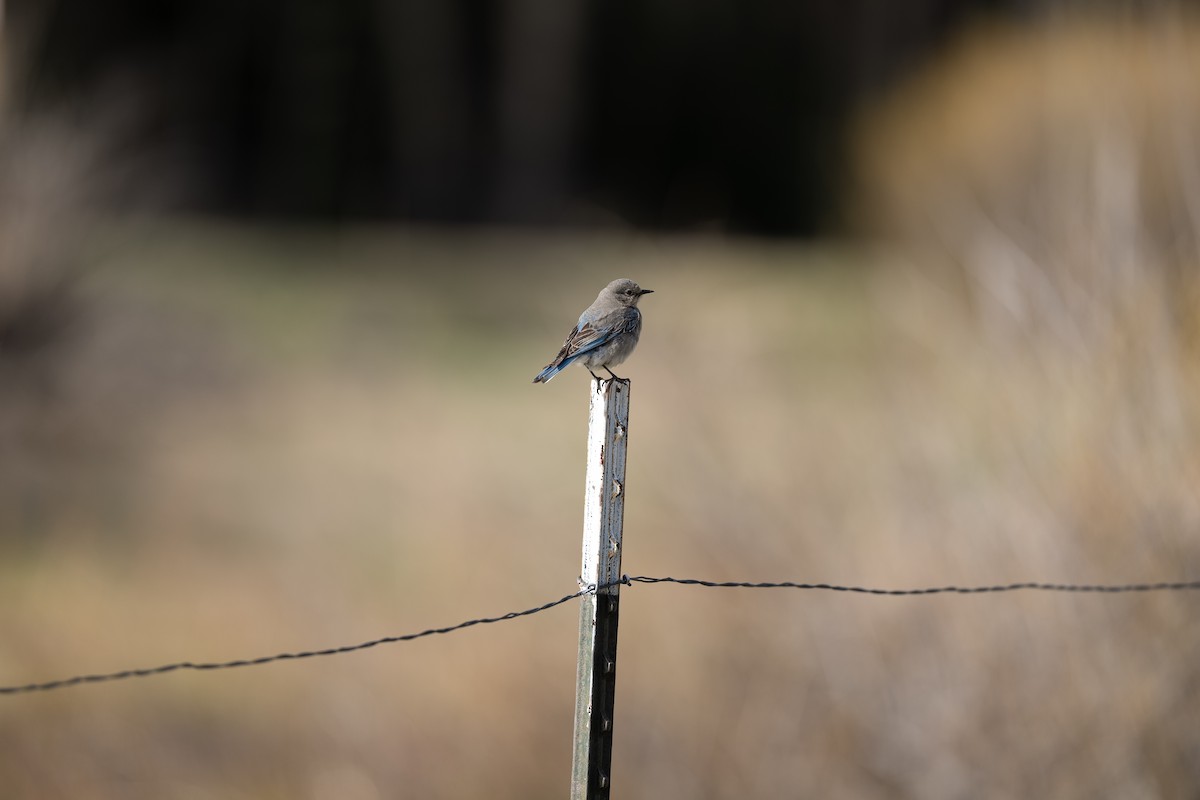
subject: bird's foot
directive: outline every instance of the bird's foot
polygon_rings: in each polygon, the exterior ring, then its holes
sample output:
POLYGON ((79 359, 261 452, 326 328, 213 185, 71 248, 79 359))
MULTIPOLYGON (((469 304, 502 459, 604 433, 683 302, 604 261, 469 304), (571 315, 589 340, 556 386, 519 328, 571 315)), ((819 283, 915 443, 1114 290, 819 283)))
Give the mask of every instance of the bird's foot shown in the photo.
POLYGON ((603 368, 608 372, 612 379, 618 381, 625 382, 626 379, 621 378, 614 373, 606 366, 603 368))

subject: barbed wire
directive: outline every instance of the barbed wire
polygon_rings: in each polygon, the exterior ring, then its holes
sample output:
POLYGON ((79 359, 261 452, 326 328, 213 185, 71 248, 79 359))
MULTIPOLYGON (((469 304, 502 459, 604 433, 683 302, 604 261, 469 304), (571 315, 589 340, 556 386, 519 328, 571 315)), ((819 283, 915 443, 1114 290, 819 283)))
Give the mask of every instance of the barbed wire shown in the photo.
POLYGON ((352 645, 220 662, 180 662, 149 668, 124 670, 110 673, 81 675, 65 679, 22 685, 0 687, 0 696, 50 691, 78 685, 107 682, 146 677, 182 670, 211 671, 261 665, 275 662, 335 655, 365 650, 379 645, 410 641, 430 636, 449 633, 477 625, 490 624, 540 613, 597 590, 593 584, 574 593, 538 606, 497 616, 473 619, 446 627, 429 629, 416 633, 384 637, 352 645))
POLYGON ((808 590, 820 590, 893 596, 910 596, 944 594, 975 594, 1008 592, 1026 590, 1052 592, 1087 593, 1117 593, 1200 590, 1200 581, 1193 581, 1123 584, 1069 584, 1030 582, 965 587, 947 586, 910 589, 886 589, 822 583, 804 583, 788 581, 768 582, 714 581, 684 578, 637 576, 626 578, 629 582, 650 584, 669 583, 710 588, 788 588, 808 590))
POLYGON ((1030 582, 964 587, 948 586, 907 589, 887 589, 823 583, 715 581, 689 578, 634 576, 624 575, 620 580, 599 585, 590 584, 573 593, 537 606, 496 616, 473 619, 445 627, 428 629, 417 633, 383 637, 357 644, 221 662, 178 662, 150 668, 130 669, 109 673, 79 675, 65 679, 11 686, 0 686, 0 695, 13 695, 52 691, 74 686, 148 677, 178 671, 215 671, 355 652, 386 644, 410 641, 430 636, 450 633, 478 625, 496 623, 541 613, 588 594, 620 584, 630 586, 634 583, 651 584, 669 583, 708 588, 788 589, 819 590, 891 596, 911 596, 945 594, 974 594, 1027 591, 1110 594, 1200 590, 1200 580, 1190 581, 1125 584, 1070 584, 1030 582))

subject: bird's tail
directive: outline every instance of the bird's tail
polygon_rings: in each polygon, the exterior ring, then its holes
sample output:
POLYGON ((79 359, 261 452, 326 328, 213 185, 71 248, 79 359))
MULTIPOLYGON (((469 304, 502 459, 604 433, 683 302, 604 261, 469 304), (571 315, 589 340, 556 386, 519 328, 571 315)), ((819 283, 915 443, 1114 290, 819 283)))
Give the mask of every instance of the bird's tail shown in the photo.
POLYGON ((547 383, 565 367, 565 364, 555 362, 548 365, 533 379, 533 383, 547 383))
POLYGON ((562 352, 533 379, 533 383, 547 383, 557 374, 575 362, 584 353, 581 351, 572 354, 568 357, 564 358, 562 352))

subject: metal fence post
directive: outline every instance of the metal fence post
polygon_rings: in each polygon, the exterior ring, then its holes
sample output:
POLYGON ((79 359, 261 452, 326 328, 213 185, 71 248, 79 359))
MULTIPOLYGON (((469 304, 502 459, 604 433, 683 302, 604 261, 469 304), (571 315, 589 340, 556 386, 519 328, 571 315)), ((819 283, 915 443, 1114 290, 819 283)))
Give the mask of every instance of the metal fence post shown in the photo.
POLYGON ((612 379, 591 382, 581 580, 582 586, 595 585, 597 590, 582 597, 581 601, 571 800, 609 798, 614 709, 623 511, 630 381, 612 379))

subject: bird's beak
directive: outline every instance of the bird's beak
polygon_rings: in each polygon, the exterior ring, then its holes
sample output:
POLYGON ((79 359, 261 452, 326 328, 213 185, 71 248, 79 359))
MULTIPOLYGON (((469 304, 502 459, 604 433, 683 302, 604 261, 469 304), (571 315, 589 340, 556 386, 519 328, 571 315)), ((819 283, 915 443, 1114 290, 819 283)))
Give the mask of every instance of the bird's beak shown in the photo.
POLYGON ((652 293, 654 292, 654 290, 644 289, 640 289, 639 292, 639 296, 642 295, 652 293))

